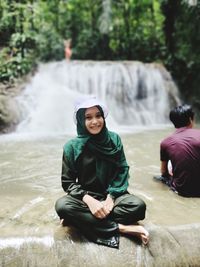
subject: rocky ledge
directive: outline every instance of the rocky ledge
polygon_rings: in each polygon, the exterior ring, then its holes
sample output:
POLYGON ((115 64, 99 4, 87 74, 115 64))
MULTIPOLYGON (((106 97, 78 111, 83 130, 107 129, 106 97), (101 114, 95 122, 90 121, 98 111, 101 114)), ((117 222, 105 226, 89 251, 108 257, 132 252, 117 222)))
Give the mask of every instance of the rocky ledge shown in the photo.
POLYGON ((20 112, 20 108, 18 103, 16 99, 17 97, 22 91, 25 87, 26 83, 28 82, 30 77, 28 76, 21 79, 15 80, 14 82, 10 83, 0 83, 0 133, 7 133, 13 131, 18 123, 19 123, 21 115, 20 112))

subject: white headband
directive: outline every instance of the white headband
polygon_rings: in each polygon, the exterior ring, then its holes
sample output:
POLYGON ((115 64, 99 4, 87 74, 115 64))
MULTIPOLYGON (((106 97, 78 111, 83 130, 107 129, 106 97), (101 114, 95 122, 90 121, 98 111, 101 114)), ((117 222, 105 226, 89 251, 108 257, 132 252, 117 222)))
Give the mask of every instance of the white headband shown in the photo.
POLYGON ((84 108, 88 108, 99 105, 102 109, 104 114, 104 118, 106 118, 108 114, 108 110, 104 103, 98 99, 93 95, 85 95, 76 100, 75 104, 74 105, 74 117, 76 122, 76 114, 79 109, 84 108))

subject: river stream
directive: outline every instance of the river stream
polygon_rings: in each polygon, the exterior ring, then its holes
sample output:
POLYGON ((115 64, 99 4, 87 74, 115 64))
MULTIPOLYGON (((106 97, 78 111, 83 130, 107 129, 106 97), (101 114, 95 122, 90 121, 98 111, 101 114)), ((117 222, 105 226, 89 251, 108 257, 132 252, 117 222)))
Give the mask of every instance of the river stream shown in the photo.
MULTIPOLYGON (((67 136, 32 138, 17 138, 11 135, 9 139, 4 136, 0 139, 1 185, 0 190, 0 204, 1 220, 0 224, 3 230, 0 236, 21 236, 33 234, 38 235, 48 234, 58 219, 54 210, 54 203, 58 197, 63 194, 60 179, 62 151, 63 144, 71 137, 67 136)), ((122 134, 122 138, 128 162, 130 166, 130 192, 137 194, 145 200, 148 206, 146 223, 170 225, 193 223, 199 221, 199 211, 197 207, 200 203, 200 199, 179 197, 163 184, 153 180, 153 175, 159 174, 159 146, 160 140, 174 129, 168 128, 160 130, 148 130, 132 134, 122 134), (186 216, 189 208, 190 216, 186 216), (173 197, 173 201, 169 200, 173 197)))
MULTIPOLYGON (((21 263, 14 265, 6 265, 5 263, 10 260, 9 256, 6 254, 5 249, 11 249, 16 252, 24 242, 30 242, 39 243, 41 247, 51 246, 57 242, 60 238, 58 233, 61 228, 59 221, 54 209, 54 204, 57 198, 64 194, 61 185, 60 175, 61 171, 62 148, 64 143, 72 136, 42 137, 26 137, 14 135, 0 137, 0 168, 1 172, 0 181, 1 185, 0 190, 0 225, 1 229, 0 238, 0 249, 4 256, 3 266, 29 266, 21 263)), ((177 226, 198 223, 200 219, 199 211, 200 199, 196 198, 184 198, 177 195, 163 184, 154 180, 152 175, 159 174, 159 141, 173 130, 170 126, 164 129, 147 130, 130 134, 121 134, 127 159, 130 166, 130 192, 140 196, 147 204, 147 216, 143 223, 148 227, 156 226, 177 226)), ((34 245, 35 251, 39 252, 40 247, 34 245)), ((14 255, 9 252, 11 259, 14 255)), ((24 257, 23 250, 20 256, 24 257)), ((63 266, 61 265, 48 265, 51 266, 63 266)), ((61 239, 65 240, 65 234, 61 239)), ((75 265, 65 265, 68 266, 77 266, 75 265)))

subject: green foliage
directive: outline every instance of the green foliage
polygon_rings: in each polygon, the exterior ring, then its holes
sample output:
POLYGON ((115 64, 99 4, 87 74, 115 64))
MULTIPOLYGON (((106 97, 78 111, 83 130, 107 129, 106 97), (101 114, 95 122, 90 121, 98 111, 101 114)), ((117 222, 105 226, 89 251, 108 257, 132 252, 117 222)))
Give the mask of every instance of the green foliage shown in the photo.
POLYGON ((32 67, 34 63, 33 57, 35 45, 35 33, 32 28, 31 21, 31 14, 30 9, 28 5, 30 1, 22 1, 19 4, 18 1, 10 1, 2 1, 0 8, 1 21, 0 26, 1 43, 1 47, 3 47, 0 52, 0 81, 2 82, 7 81, 11 81, 31 71, 32 67))
POLYGON ((38 59, 41 61, 59 60, 63 59, 64 55, 64 49, 63 40, 54 29, 48 27, 48 24, 46 28, 42 28, 41 32, 37 35, 36 44, 36 54, 38 55, 38 59))
POLYGON ((200 80, 200 2, 196 1, 197 5, 190 5, 188 0, 83 0, 21 0, 1 0, 0 5, 0 81, 11 80, 30 71, 32 67, 39 61, 60 60, 64 58, 64 40, 71 39, 73 52, 72 57, 76 59, 111 60, 139 60, 145 62, 163 62, 175 78, 184 97, 200 107, 200 92, 199 88, 200 80))
POLYGON ((36 47, 35 46, 36 41, 35 38, 36 38, 34 32, 33 32, 29 31, 31 32, 20 33, 18 32, 11 35, 10 41, 9 43, 10 47, 20 50, 23 48, 27 50, 31 50, 36 47))
POLYGON ((5 48, 1 51, 0 56, 0 82, 10 81, 14 81, 15 79, 24 75, 31 71, 31 70, 33 66, 33 60, 31 56, 30 55, 24 58, 22 57, 20 53, 17 53, 13 56, 11 56, 11 51, 8 49, 10 48, 5 48))
POLYGON ((63 40, 71 37, 73 48, 73 57, 80 59, 100 59, 105 60, 134 59, 146 61, 153 61, 154 57, 159 58, 162 53, 160 48, 163 47, 162 24, 162 15, 159 9, 159 0, 147 0, 140 4, 136 1, 130 0, 120 0, 116 1, 106 0, 73 0, 63 1, 59 0, 49 1, 44 1, 40 0, 36 1, 25 0, 20 3, 14 0, 10 6, 10 0, 4 0, 2 3, 2 28, 0 25, 0 32, 5 26, 10 27, 9 46, 13 48, 18 49, 23 57, 33 50, 37 59, 44 61, 55 60, 61 60, 64 56, 63 40), (148 44, 153 41, 153 46, 148 44), (153 52, 150 48, 153 47, 153 52))
POLYGON ((168 51, 166 59, 166 64, 170 70, 178 85, 182 94, 184 100, 191 103, 200 110, 200 89, 199 91, 200 78, 199 74, 200 70, 200 8, 200 2, 197 1, 196 5, 190 5, 188 1, 179 1, 165 0, 162 4, 163 11, 165 15, 165 24, 166 42, 168 51))

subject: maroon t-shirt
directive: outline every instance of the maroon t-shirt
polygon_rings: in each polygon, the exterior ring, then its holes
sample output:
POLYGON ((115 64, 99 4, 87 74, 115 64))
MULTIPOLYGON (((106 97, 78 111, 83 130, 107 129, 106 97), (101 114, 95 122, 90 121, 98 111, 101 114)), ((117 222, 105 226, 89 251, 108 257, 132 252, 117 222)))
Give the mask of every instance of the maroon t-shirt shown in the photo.
POLYGON ((173 172, 173 184, 176 189, 181 195, 190 196, 200 196, 200 130, 186 127, 178 128, 175 132, 161 142, 160 151, 160 157, 161 161, 166 161, 171 160, 173 172))

